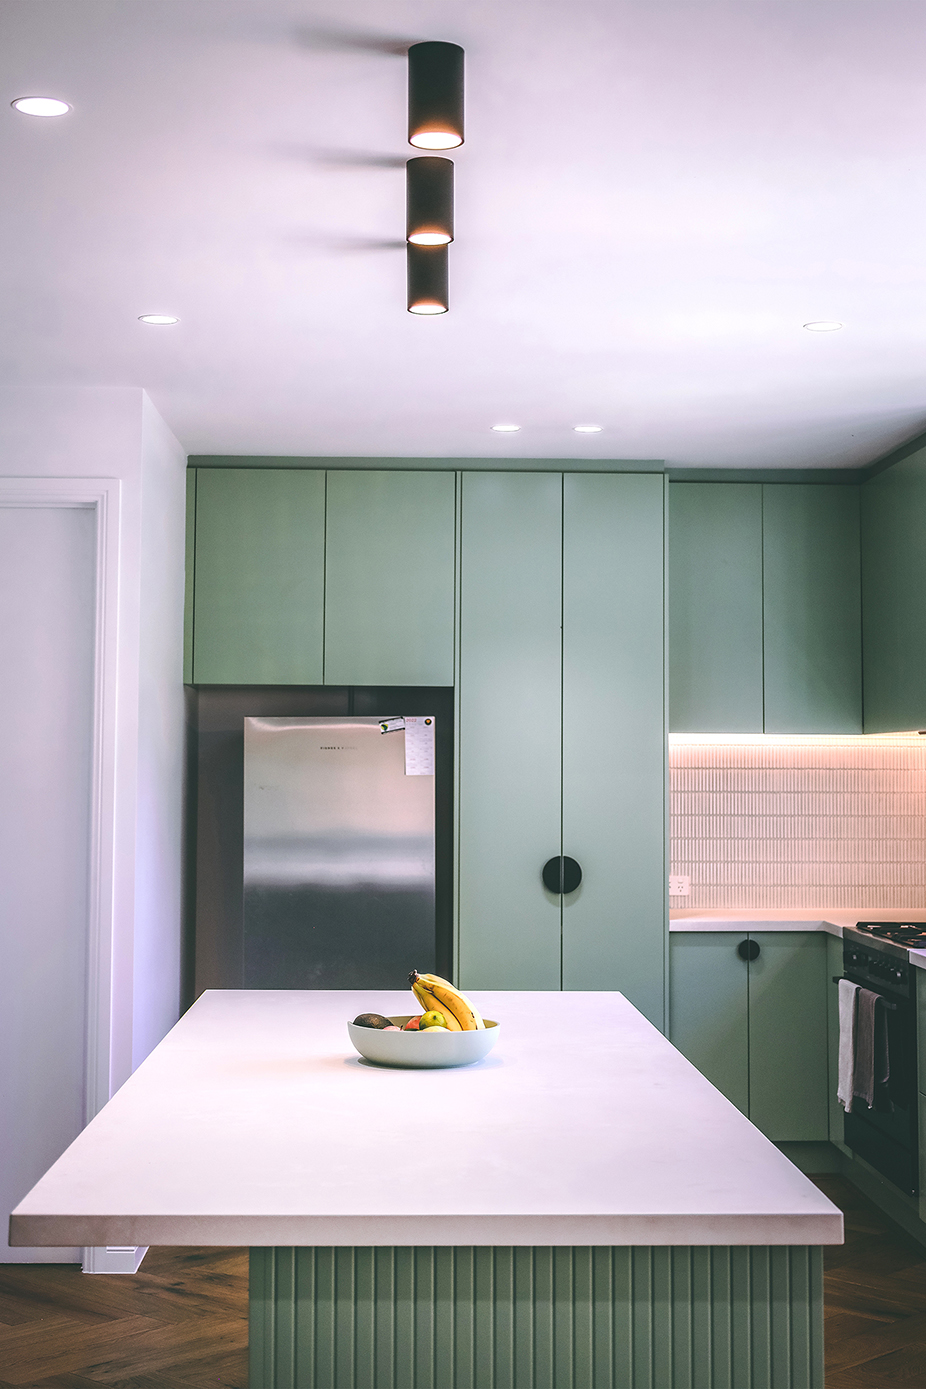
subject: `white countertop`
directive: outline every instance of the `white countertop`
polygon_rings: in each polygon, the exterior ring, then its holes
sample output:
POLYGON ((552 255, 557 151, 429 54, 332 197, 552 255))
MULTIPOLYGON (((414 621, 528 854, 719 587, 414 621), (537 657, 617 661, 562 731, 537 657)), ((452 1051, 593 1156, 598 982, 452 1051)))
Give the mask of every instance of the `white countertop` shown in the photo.
MULTIPOLYGON (((841 937, 845 927, 854 926, 860 921, 926 922, 926 908, 907 910, 892 908, 820 909, 738 909, 718 910, 674 909, 670 910, 670 932, 730 932, 743 933, 765 931, 820 931, 841 937)), ((907 953, 910 963, 926 970, 926 950, 909 949, 907 953)))
POLYGON ((474 1000, 504 1027, 495 1050, 477 1067, 438 1071, 389 1070, 362 1062, 349 1045, 345 1023, 360 1011, 409 1012, 409 993, 212 991, 202 997, 16 1209, 11 1221, 12 1243, 31 1245, 510 1245, 822 1244, 842 1242, 842 1214, 618 993, 477 993, 474 1000))

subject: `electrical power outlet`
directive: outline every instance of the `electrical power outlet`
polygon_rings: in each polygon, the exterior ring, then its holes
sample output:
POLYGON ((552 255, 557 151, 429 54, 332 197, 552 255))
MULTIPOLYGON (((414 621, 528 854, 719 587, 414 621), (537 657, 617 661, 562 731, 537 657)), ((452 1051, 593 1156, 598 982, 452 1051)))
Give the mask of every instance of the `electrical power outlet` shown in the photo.
POLYGON ((690 895, 690 875, 669 874, 669 897, 686 897, 690 895))

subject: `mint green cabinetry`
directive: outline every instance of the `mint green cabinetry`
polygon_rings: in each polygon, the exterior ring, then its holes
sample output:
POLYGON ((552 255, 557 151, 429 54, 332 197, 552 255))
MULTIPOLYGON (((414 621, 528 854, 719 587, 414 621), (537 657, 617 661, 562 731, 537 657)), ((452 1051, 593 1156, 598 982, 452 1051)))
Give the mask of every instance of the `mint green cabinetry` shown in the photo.
POLYGON ((736 946, 743 937, 728 933, 672 932, 670 938, 669 1039, 713 1085, 747 1115, 749 1106, 748 966, 736 954, 736 946))
POLYGON ((770 1139, 781 1141, 825 1141, 829 1134, 827 1071, 827 936, 823 933, 773 933, 750 933, 750 939, 760 946, 760 954, 748 967, 749 1033, 749 1117, 770 1139))
POLYGON ((561 900, 544 892, 540 876, 543 862, 561 851, 561 712, 562 480, 561 474, 493 473, 464 473, 462 487, 459 709, 459 979, 464 988, 557 989, 561 987, 561 900))
POLYGON ((862 655, 859 490, 854 484, 670 483, 669 649, 670 653, 670 729, 678 732, 855 733, 862 731, 862 655))
POLYGON ((195 529, 196 507, 196 491, 197 471, 189 468, 186 475, 185 579, 184 598, 184 626, 183 679, 185 684, 193 683, 193 638, 195 559, 196 533, 195 529))
POLYGON ((763 728, 762 560, 762 485, 757 483, 671 483, 669 489, 669 585, 670 729, 682 732, 761 732, 763 728))
POLYGON ((198 469, 196 487, 196 541, 193 628, 193 680, 200 684, 318 684, 323 679, 323 636, 325 473, 299 470, 239 469, 198 469))
POLYGON ((459 685, 459 976, 463 987, 619 989, 660 1027, 664 1025, 666 883, 665 834, 664 480, 659 475, 467 473, 462 478, 459 685), (577 859, 585 875, 579 890, 562 899, 545 891, 540 874, 545 861, 562 853, 577 859))
POLYGON ((325 604, 325 683, 347 685, 453 685, 454 676, 455 475, 451 472, 344 471, 327 473, 327 546, 325 604))
POLYGON ((901 731, 926 727, 926 448, 922 448, 867 482, 861 490, 865 732, 901 731))
POLYGON ((663 1026, 666 916, 665 811, 664 479, 660 476, 641 474, 565 474, 563 480, 563 851, 580 861, 585 876, 579 890, 563 899, 563 988, 620 990, 657 1025, 663 1026))
POLYGON ((852 485, 763 485, 764 633, 764 679, 765 733, 862 733, 859 487, 852 485))
POLYGON ((829 1136, 827 1002, 827 937, 823 932, 705 933, 674 932, 670 938, 670 1039, 714 1085, 730 1098, 770 1139, 777 1141, 825 1141, 829 1136), (738 954, 738 945, 747 938, 759 944, 759 957, 747 964, 738 954))

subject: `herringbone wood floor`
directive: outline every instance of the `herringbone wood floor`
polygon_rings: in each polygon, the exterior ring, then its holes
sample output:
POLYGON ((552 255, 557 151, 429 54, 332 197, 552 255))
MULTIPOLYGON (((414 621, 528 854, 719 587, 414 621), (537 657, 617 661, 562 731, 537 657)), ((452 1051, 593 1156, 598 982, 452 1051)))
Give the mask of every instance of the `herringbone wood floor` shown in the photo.
POLYGON ((824 1251, 826 1389, 889 1389, 893 1386, 926 1389, 926 1252, 891 1223, 844 1178, 822 1175, 813 1180, 845 1213, 846 1243, 824 1251))
POLYGON ((151 1248, 136 1276, 84 1275, 76 1265, 0 1265, 0 1386, 34 1389, 242 1389, 247 1389, 247 1251, 241 1249, 151 1248))
MULTIPOLYGON (((74 1266, 0 1266, 0 1389, 212 1389, 247 1389, 247 1252, 243 1249, 151 1249, 137 1276, 85 1276, 74 1266)), ((846 1245, 827 1250, 825 1280, 827 1389, 926 1389, 926 1254, 893 1227, 844 1178, 821 1177, 814 1179, 846 1213, 846 1245)))

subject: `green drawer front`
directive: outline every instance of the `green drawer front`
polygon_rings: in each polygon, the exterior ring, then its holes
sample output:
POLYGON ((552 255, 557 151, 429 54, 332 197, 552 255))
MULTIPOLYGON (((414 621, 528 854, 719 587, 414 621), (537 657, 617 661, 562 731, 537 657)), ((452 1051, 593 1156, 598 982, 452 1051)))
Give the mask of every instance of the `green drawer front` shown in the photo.
POLYGON ((284 1248, 251 1250, 250 1387, 256 1389, 819 1389, 823 1384, 822 1255, 816 1247, 494 1248, 284 1248))

